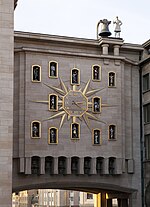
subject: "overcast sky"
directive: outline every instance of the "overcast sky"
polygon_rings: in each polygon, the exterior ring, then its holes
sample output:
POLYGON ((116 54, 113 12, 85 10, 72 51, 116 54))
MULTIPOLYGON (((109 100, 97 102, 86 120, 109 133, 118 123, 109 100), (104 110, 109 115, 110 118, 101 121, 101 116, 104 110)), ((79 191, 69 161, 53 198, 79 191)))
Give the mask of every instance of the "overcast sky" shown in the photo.
MULTIPOLYGON (((92 39, 96 39, 96 28, 98 21, 105 18, 113 22, 113 21, 117 15, 123 24, 121 28, 121 36, 125 42, 132 43, 137 43, 142 44, 150 38, 150 0, 18 0, 18 5, 15 11, 15 30, 20 31, 33 32, 38 33, 76 37, 92 39)), ((114 37, 114 26, 111 22, 110 29, 111 32, 114 37)))

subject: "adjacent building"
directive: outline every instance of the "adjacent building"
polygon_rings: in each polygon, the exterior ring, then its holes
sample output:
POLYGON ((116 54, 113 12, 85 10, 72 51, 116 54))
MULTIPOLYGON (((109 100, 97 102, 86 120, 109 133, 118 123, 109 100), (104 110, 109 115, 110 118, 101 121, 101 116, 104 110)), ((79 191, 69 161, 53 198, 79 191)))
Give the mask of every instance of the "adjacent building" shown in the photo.
POLYGON ((141 143, 142 157, 141 156, 142 168, 143 168, 142 173, 143 192, 145 196, 146 205, 149 206, 150 206, 150 160, 150 114, 150 95, 149 91, 150 87, 150 40, 149 40, 143 44, 143 47, 144 49, 142 58, 139 64, 140 76, 141 84, 141 88, 140 92, 141 96, 141 114, 144 114, 144 116, 141 116, 141 134, 143 138, 141 143))
POLYGON ((82 192, 74 191, 68 191, 56 189, 39 189, 37 190, 22 191, 17 194, 17 196, 14 192, 12 199, 12 203, 13 207, 26 207, 37 206, 35 205, 42 207, 52 206, 53 207, 72 207, 80 207, 78 206, 87 207, 92 207, 96 206, 96 197, 94 194, 82 192))

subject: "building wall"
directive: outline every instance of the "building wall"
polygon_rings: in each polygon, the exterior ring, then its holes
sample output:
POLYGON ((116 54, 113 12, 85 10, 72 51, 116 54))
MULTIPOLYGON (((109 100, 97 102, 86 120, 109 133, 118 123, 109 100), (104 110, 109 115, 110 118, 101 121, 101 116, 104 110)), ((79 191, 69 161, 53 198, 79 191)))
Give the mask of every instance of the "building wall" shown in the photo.
MULTIPOLYGON (((99 43, 94 40, 74 39, 73 42, 68 38, 55 37, 30 34, 22 33, 16 33, 15 42, 15 91, 14 95, 16 99, 14 107, 16 116, 14 118, 15 123, 14 158, 20 158, 20 173, 31 175, 31 160, 33 156, 39 156, 41 162, 40 167, 41 180, 45 173, 45 157, 49 156, 53 157, 55 161, 54 166, 54 174, 58 175, 58 157, 63 156, 67 158, 68 165, 66 174, 70 176, 71 170, 70 160, 72 156, 76 156, 80 158, 80 170, 79 174, 84 174, 83 165, 85 156, 90 156, 92 159, 91 175, 90 180, 99 183, 104 183, 111 186, 116 185, 122 188, 126 188, 136 192, 131 200, 133 207, 141 202, 140 195, 141 184, 139 181, 141 178, 140 151, 140 116, 139 93, 139 68, 136 61, 139 59, 139 53, 143 49, 139 46, 131 45, 127 47, 120 40, 108 39, 102 41, 108 41, 109 49, 108 54, 104 54, 102 43, 99 43), (91 128, 99 128, 102 134, 101 145, 95 147, 92 143, 92 135, 89 130, 84 121, 79 120, 81 128, 80 139, 74 142, 70 138, 70 129, 71 119, 65 121, 59 130, 61 118, 44 121, 42 121, 57 113, 52 113, 48 111, 48 104, 44 103, 36 103, 42 101, 47 101, 49 93, 55 92, 50 88, 45 86, 44 84, 60 87, 60 82, 59 78, 53 79, 48 77, 48 65, 49 61, 58 61, 58 66, 59 76, 68 88, 72 87, 70 83, 70 74, 71 68, 76 67, 80 70, 81 78, 80 88, 84 88, 88 80, 92 78, 92 65, 97 64, 101 66, 102 72, 102 78, 100 82, 95 82, 91 80, 89 89, 103 89, 95 95, 102 97, 102 110, 100 114, 96 115, 102 122, 90 121, 91 128), (42 135, 40 139, 35 139, 31 138, 31 122, 34 120, 40 120, 42 127, 42 135), (52 126, 59 128, 58 144, 54 145, 48 144, 48 128, 52 126), (32 65, 40 65, 42 72, 41 82, 37 83, 32 83, 32 65), (99 178, 96 171, 96 165, 95 161, 97 157, 104 157, 104 162, 103 177, 99 178), (116 133, 117 135, 115 140, 108 140, 108 126, 111 124, 116 125, 117 129, 116 133), (109 176, 109 167, 108 165, 110 156, 116 158, 115 172, 115 176, 109 176), (108 87, 108 72, 113 71, 116 75, 116 87, 108 87), (113 48, 117 44, 122 44, 120 51, 120 55, 113 52, 113 48)), ((79 182, 86 178, 79 177, 79 182)), ((68 179, 64 177, 63 180, 68 179)))
POLYGON ((12 147, 13 129, 13 61, 14 41, 13 37, 14 35, 13 26, 13 22, 14 2, 11 0, 7 0, 5 1, 0 1, 0 43, 0 88, 0 125, 0 206, 7 207, 11 206, 12 178, 12 153, 13 145, 12 147))
POLYGON ((150 161, 149 163, 150 157, 150 118, 149 120, 150 114, 149 108, 150 104, 150 91, 149 93, 150 85, 150 50, 149 52, 150 45, 150 41, 147 41, 144 45, 143 43, 144 49, 143 56, 141 62, 140 61, 141 73, 141 90, 142 96, 141 96, 143 107, 142 112, 143 110, 143 118, 142 116, 143 124, 143 140, 142 138, 143 144, 143 186, 143 190, 146 206, 149 206, 150 204, 150 161))
POLYGON ((38 205, 41 207, 53 206, 60 207, 76 207, 80 206, 85 207, 93 207, 94 205, 94 194, 90 194, 90 198, 85 192, 74 191, 70 191, 55 189, 40 189, 37 191, 38 190, 21 191, 16 195, 17 194, 13 193, 12 200, 13 207, 26 207, 30 206, 34 203, 30 198, 34 195, 38 196, 38 205))

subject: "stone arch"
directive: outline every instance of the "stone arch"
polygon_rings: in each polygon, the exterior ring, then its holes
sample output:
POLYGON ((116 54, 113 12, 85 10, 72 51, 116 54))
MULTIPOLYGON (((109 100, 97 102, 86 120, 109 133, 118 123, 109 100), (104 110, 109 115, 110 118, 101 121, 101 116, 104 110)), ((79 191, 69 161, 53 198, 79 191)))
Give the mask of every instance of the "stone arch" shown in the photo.
POLYGON ((115 169, 116 171, 115 167, 116 169, 116 158, 114 157, 109 157, 108 170, 110 175, 116 174, 115 173, 115 169))
POLYGON ((33 156, 31 159, 31 172, 32 174, 36 174, 39 175, 40 173, 40 157, 38 156, 33 156))
POLYGON ((88 156, 86 157, 84 157, 84 174, 85 174, 89 175, 91 172, 91 164, 92 158, 88 156))
POLYGON ((75 157, 71 157, 71 173, 73 174, 77 174, 75 175, 79 174, 79 157, 73 156, 75 157))
POLYGON ((66 175, 64 174, 66 174, 67 166, 67 158, 63 156, 59 156, 61 157, 58 157, 58 174, 66 175))
POLYGON ((96 170, 97 174, 101 174, 100 175, 104 173, 104 158, 102 157, 97 157, 96 160, 96 170))
POLYGON ((54 170, 54 158, 50 156, 46 156, 48 157, 45 157, 45 174, 53 174, 54 170))

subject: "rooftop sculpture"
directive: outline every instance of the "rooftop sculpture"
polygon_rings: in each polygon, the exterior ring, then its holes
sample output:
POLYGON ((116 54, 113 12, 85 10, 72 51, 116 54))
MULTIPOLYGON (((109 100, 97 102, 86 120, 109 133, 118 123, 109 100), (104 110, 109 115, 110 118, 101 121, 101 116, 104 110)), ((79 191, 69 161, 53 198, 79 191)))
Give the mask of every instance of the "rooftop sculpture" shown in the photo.
POLYGON ((98 29, 100 24, 101 24, 101 30, 99 34, 98 35, 102 37, 107 37, 111 35, 111 32, 109 30, 109 24, 112 22, 107 20, 108 19, 102 19, 104 20, 100 20, 97 25, 97 29, 98 29))
POLYGON ((118 16, 116 16, 116 18, 113 22, 114 25, 115 23, 115 28, 114 33, 115 31, 115 37, 119 37, 120 38, 121 27, 122 23, 118 18, 118 16))
MULTIPOLYGON (((106 20, 108 19, 102 19, 104 20, 100 20, 97 25, 97 39, 100 37, 107 37, 111 35, 111 32, 109 30, 109 26, 111 23, 111 21, 106 20), (99 34, 99 27, 101 24, 101 30, 99 34)), ((116 16, 116 18, 113 22, 113 23, 115 26, 114 33, 115 31, 115 37, 118 38, 116 37, 120 38, 121 27, 122 23, 121 20, 118 19, 118 16, 116 16)))

